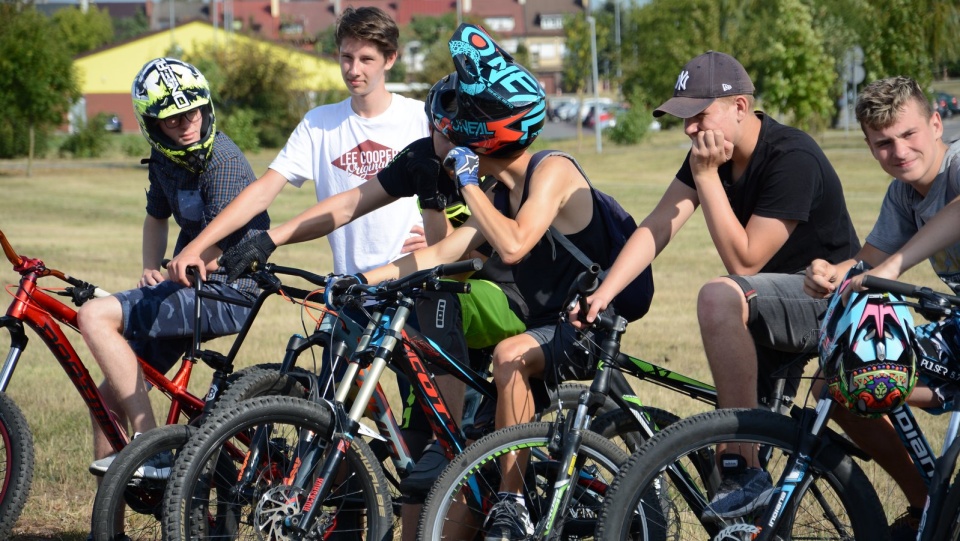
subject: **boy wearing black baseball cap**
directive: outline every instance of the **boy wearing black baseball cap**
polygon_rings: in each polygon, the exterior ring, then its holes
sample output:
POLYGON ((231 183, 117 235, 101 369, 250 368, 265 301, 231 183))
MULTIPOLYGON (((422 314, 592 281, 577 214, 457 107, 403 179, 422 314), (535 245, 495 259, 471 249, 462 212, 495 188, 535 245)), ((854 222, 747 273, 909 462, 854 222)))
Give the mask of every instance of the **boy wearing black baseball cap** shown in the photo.
MULTIPOLYGON (((851 258, 861 248, 846 207, 839 177, 813 139, 800 130, 780 124, 760 111, 753 111, 755 87, 743 66, 729 54, 709 51, 687 62, 678 75, 673 96, 654 111, 655 116, 668 114, 684 119, 684 131, 692 141, 690 152, 654 210, 641 222, 596 293, 588 299, 590 321, 653 260, 700 206, 709 231, 728 275, 711 280, 699 292, 697 311, 703 343, 717 389, 719 407, 757 407, 760 401, 775 409, 787 403, 769 403, 773 388, 771 377, 787 377, 784 397, 793 398, 805 361, 816 352, 816 329, 828 301, 812 299, 803 292, 804 268, 815 258, 836 262, 851 258)), ((757 456, 723 455, 724 483, 703 516, 717 521, 761 512, 772 492, 769 474, 758 468, 757 456)))

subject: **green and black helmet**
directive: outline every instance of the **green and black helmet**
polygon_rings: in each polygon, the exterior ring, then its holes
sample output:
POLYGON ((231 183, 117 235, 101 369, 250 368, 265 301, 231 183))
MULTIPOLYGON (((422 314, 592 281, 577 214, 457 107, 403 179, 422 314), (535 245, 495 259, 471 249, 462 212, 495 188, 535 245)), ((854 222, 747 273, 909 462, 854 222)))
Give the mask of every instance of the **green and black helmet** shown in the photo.
POLYGON ((212 150, 215 133, 215 116, 208 82, 197 68, 180 60, 172 58, 158 58, 147 63, 135 77, 131 91, 134 109, 142 133, 153 147, 175 162, 194 172, 201 172, 212 150), (160 130, 159 121, 197 108, 201 109, 202 123, 199 141, 187 145, 178 145, 160 130))

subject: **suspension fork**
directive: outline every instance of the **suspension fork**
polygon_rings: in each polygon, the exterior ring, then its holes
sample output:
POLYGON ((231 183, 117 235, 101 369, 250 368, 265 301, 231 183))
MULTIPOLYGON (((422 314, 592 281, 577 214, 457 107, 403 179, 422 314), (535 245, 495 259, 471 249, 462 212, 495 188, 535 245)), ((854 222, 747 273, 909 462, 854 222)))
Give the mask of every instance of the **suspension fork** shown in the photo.
MULTIPOLYGON (((382 375, 395 349, 402 339, 402 332, 413 306, 412 300, 405 298, 400 301, 382 334, 378 344, 373 344, 372 340, 366 342, 362 341, 361 345, 376 346, 376 352, 368 370, 364 374, 363 383, 358 391, 348 414, 344 418, 341 398, 347 398, 344 383, 337 390, 337 401, 333 406, 343 430, 331 436, 328 454, 320 465, 315 481, 300 515, 286 518, 285 525, 301 533, 310 531, 321 507, 317 507, 314 503, 325 501, 333 489, 335 480, 345 457, 359 430, 360 420, 372 398, 382 375)), ((371 319, 364 337, 370 332, 371 337, 380 318, 371 319)), ((348 374, 355 376, 359 367, 359 363, 351 363, 348 374)))
MULTIPOLYGON (((760 533, 754 538, 758 541, 765 541, 775 537, 780 520, 785 516, 783 512, 791 507, 792 499, 798 488, 806 479, 813 454, 819 450, 821 438, 836 402, 827 396, 820 398, 813 413, 805 412, 801 420, 800 438, 797 451, 790 456, 781 477, 776 484, 770 501, 760 521, 760 533)), ((834 524, 838 529, 842 526, 834 519, 834 524)))

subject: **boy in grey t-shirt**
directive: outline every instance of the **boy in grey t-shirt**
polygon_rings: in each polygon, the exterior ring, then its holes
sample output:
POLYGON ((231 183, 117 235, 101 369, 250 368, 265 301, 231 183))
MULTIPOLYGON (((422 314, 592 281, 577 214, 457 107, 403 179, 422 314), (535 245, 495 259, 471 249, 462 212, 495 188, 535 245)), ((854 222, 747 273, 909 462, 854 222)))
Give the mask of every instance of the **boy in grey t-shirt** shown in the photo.
MULTIPOLYGON (((943 141, 943 125, 939 114, 933 109, 916 81, 905 77, 894 77, 870 83, 859 95, 856 113, 869 148, 883 170, 894 178, 884 198, 878 219, 861 250, 854 259, 835 265, 816 259, 806 270, 804 289, 810 295, 821 299, 834 293, 848 270, 859 260, 884 270, 889 278, 898 276, 901 269, 890 270, 887 259, 915 236, 924 224, 960 194, 960 142, 948 147, 943 141)), ((926 485, 903 446, 888 444, 898 439, 892 425, 885 418, 871 419, 856 416, 842 408, 835 408, 834 418, 847 434, 893 477, 907 497, 909 509, 891 525, 891 539, 915 539, 927 493, 926 485)), ((942 280, 954 288, 960 274, 960 244, 943 243, 924 252, 942 280)), ((911 405, 928 408, 941 408, 944 404, 944 395, 919 384, 907 399, 911 405)), ((860 284, 859 277, 852 283, 860 284)))

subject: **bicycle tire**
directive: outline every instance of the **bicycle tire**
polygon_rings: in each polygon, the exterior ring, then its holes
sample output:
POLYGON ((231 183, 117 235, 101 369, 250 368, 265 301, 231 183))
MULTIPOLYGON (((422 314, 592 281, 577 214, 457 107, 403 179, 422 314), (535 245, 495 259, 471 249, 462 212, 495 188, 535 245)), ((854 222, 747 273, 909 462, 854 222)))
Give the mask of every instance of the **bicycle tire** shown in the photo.
MULTIPOLYGON (((612 441, 616 441, 629 455, 636 451, 648 439, 640 430, 640 426, 632 414, 621 409, 617 409, 600 414, 590 424, 590 430, 612 441)), ((661 430, 679 420, 678 416, 665 410, 653 407, 644 406, 637 409, 648 417, 657 431, 661 430)))
POLYGON ((28 498, 33 476, 35 455, 33 440, 27 421, 19 408, 5 392, 0 392, 0 470, 0 523, 0 539, 9 538, 13 528, 22 513, 28 498))
MULTIPOLYGON (((419 521, 417 539, 473 539, 482 537, 482 520, 494 501, 499 487, 500 471, 499 456, 520 449, 530 449, 530 459, 524 475, 524 496, 534 525, 546 512, 547 499, 558 464, 554 457, 560 450, 551 451, 555 425, 551 423, 528 423, 505 428, 486 436, 469 447, 444 470, 428 497, 419 521), (479 505, 473 506, 459 501, 462 491, 472 489, 480 494, 479 505), (455 515, 464 516, 463 520, 455 519, 455 515)), ((628 456, 616 444, 590 431, 584 431, 578 462, 583 476, 582 483, 574 483, 570 510, 562 511, 556 527, 561 529, 562 538, 585 539, 593 537, 593 532, 605 489, 628 456)))
MULTIPOLYGON (((167 539, 258 539, 272 536, 261 528, 279 525, 269 519, 298 511, 288 506, 302 503, 310 490, 282 485, 283 473, 300 458, 294 454, 300 445, 299 437, 308 432, 325 439, 334 429, 332 415, 323 405, 297 398, 276 396, 248 399, 208 419, 186 445, 177 460, 164 496, 164 533, 167 539), (245 446, 237 436, 251 434, 255 429, 268 425, 272 428, 268 451, 256 464, 256 478, 249 484, 239 485, 238 475, 247 459, 245 446), (212 501, 220 512, 221 507, 233 508, 234 523, 225 522, 219 530, 211 529, 207 516, 212 501), (228 445, 235 445, 241 452, 232 454, 228 445), (277 502, 282 508, 270 507, 277 502)), ((358 438, 352 442, 345 455, 346 481, 337 484, 327 501, 315 503, 326 507, 321 526, 337 524, 342 520, 347 527, 358 521, 364 521, 364 531, 327 531, 352 538, 382 541, 390 538, 393 519, 385 478, 379 463, 365 442, 358 438)))
POLYGON ((135 477, 135 472, 148 459, 164 451, 171 451, 178 454, 196 429, 187 425, 165 425, 144 433, 121 450, 101 480, 94 502, 92 518, 93 541, 112 541, 124 533, 132 539, 161 539, 161 517, 163 493, 167 483, 163 480, 152 480, 135 477))
MULTIPOLYGON (((160 522, 166 480, 149 480, 140 478, 134 474, 149 459, 162 451, 171 451, 177 456, 194 431, 185 425, 165 425, 141 435, 120 451, 101 481, 94 502, 92 521, 94 541, 111 541, 124 532, 134 539, 160 539, 162 530, 160 522)), ((308 393, 302 384, 309 373, 301 369, 294 375, 278 373, 281 365, 274 363, 251 366, 228 376, 226 389, 218 398, 210 414, 211 418, 219 410, 228 409, 240 401, 259 396, 285 396, 304 397, 308 393)))
POLYGON ((261 396, 289 396, 299 398, 307 398, 309 391, 308 385, 311 381, 312 373, 299 367, 294 367, 287 373, 280 373, 281 364, 277 363, 266 363, 252 366, 239 371, 231 375, 228 379, 228 384, 212 407, 208 417, 214 417, 217 412, 230 409, 241 401, 261 396))
POLYGON ((933 536, 929 538, 945 541, 960 541, 960 473, 958 473, 948 491, 940 512, 940 517, 933 536))
MULTIPOLYGON (((795 451, 800 425, 797 421, 776 413, 754 409, 739 410, 726 409, 702 413, 677 422, 655 436, 627 461, 610 490, 602 511, 598 534, 601 539, 648 539, 636 531, 640 523, 656 533, 658 538, 675 539, 740 539, 758 532, 750 517, 708 527, 701 523, 690 489, 684 489, 694 483, 700 502, 708 501, 719 479, 715 469, 714 448, 716 444, 736 442, 761 445, 769 454, 767 469, 774 480, 779 479, 788 456, 795 451), (673 475, 663 473, 666 467, 676 464, 687 474, 680 483, 673 475), (640 506, 640 498, 652 490, 658 495, 656 507, 646 500, 640 506), (646 509, 654 511, 646 516, 646 509)), ((803 483, 797 487, 791 506, 784 511, 783 531, 778 538, 855 539, 882 539, 888 535, 885 515, 876 493, 865 473, 840 447, 826 443, 811 463, 803 483), (834 523, 822 519, 829 515, 834 523)))

